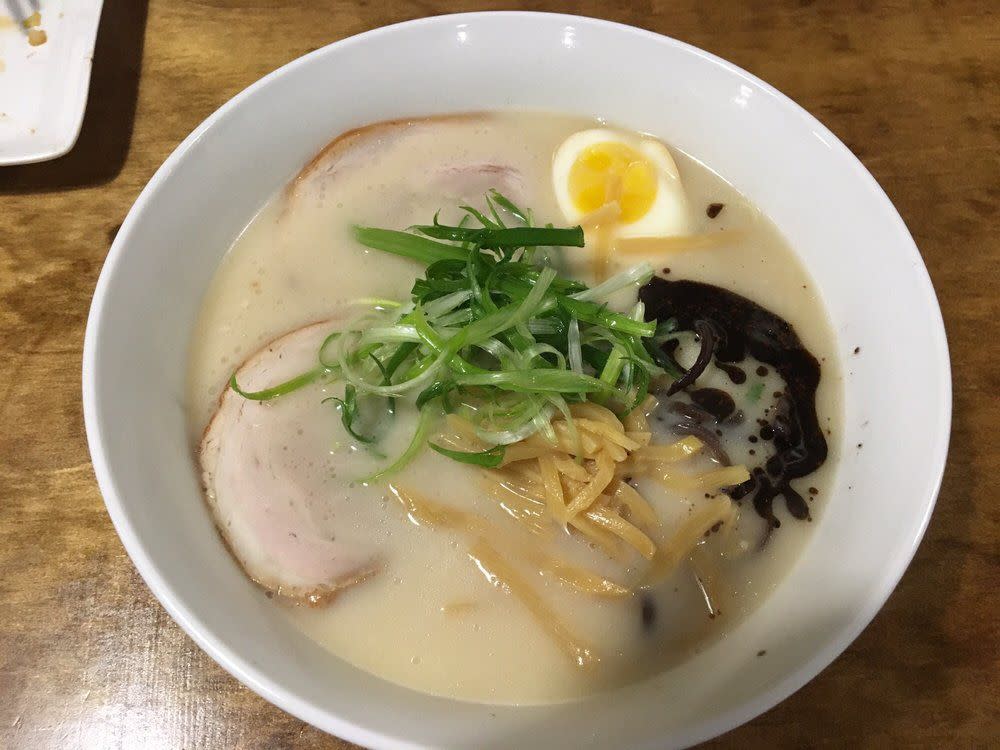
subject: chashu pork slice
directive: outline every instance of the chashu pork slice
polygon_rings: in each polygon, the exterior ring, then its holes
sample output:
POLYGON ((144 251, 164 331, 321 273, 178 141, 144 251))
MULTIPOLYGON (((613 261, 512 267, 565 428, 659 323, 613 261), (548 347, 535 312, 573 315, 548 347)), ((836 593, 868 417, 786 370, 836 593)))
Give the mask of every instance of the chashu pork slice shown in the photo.
MULTIPOLYGON (((367 168, 374 161, 387 155, 398 160, 401 152, 422 149, 427 137, 446 138, 452 129, 465 129, 471 124, 489 124, 493 116, 488 113, 451 115, 380 122, 349 131, 336 137, 313 157, 285 188, 286 220, 290 220, 294 212, 315 205, 316 198, 335 191, 339 181, 345 174, 367 168)), ((486 211, 484 197, 489 190, 497 189, 516 204, 527 206, 534 202, 521 171, 503 160, 501 147, 493 157, 476 160, 458 154, 452 159, 436 164, 420 162, 401 167, 398 176, 398 208, 412 204, 415 197, 434 197, 432 210, 453 205, 469 204, 486 211)), ((415 220, 425 220, 425 216, 415 216, 415 220)))
MULTIPOLYGON (((249 577, 267 590, 300 602, 316 605, 327 603, 335 592, 366 578, 379 568, 378 547, 365 537, 365 522, 357 517, 343 479, 338 480, 330 449, 337 419, 335 408, 322 404, 325 386, 314 384, 266 402, 249 401, 227 387, 204 434, 199 451, 205 495, 221 535, 249 577)), ((310 325, 278 338, 251 356, 237 371, 238 382, 245 391, 264 389, 315 367, 319 348, 327 334, 337 327, 335 321, 310 325)))

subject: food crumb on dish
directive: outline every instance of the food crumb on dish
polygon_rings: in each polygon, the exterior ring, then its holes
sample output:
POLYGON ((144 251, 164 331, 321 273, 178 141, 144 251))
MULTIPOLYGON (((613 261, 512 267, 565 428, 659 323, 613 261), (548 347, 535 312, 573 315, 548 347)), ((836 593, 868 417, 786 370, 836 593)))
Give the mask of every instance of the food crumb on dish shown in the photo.
POLYGON ((41 46, 47 42, 47 34, 44 30, 40 28, 41 22, 41 13, 37 11, 30 16, 22 21, 22 27, 28 30, 27 37, 28 43, 33 47, 41 46))

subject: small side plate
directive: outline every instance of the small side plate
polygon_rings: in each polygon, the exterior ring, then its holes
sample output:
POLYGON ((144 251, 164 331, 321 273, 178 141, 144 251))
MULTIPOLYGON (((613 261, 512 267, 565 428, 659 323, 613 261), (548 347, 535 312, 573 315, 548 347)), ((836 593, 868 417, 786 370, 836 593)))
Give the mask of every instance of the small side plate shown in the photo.
POLYGON ((0 4, 0 165, 25 164, 53 159, 67 153, 76 141, 81 127, 88 94, 92 58, 103 0, 3 0, 0 4), (45 32, 46 42, 32 47, 23 20, 37 11, 40 15, 39 29, 45 32))

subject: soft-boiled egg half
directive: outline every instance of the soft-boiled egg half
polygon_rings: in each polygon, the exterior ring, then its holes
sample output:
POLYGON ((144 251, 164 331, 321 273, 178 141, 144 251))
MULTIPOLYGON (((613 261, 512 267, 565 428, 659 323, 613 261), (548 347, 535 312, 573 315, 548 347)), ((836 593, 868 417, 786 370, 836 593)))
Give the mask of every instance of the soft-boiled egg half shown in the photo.
POLYGON ((552 172, 555 195, 560 208, 569 223, 586 223, 590 218, 610 232, 612 237, 662 237, 689 234, 689 215, 687 202, 676 164, 666 146, 659 141, 605 128, 583 130, 567 137, 554 154, 552 172))

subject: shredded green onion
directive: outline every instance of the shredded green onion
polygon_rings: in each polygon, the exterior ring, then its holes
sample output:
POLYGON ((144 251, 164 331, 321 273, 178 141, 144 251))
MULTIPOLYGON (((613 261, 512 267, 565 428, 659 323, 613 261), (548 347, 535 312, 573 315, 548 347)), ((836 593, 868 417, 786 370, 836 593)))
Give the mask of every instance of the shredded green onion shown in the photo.
POLYGON ((638 286, 646 283, 652 278, 654 271, 651 263, 645 262, 614 276, 613 276, 596 286, 571 295, 574 299, 584 301, 597 301, 605 299, 622 289, 633 285, 638 286))
POLYGON ((611 394, 616 392, 615 388, 605 380, 600 380, 591 376, 552 369, 531 369, 527 370, 490 372, 458 376, 457 381, 460 385, 489 385, 505 390, 536 393, 578 394, 596 392, 611 394))
POLYGON ((356 302, 374 308, 323 341, 315 369, 273 387, 252 393, 241 390, 234 375, 230 387, 248 399, 267 400, 301 388, 321 378, 337 379, 346 385, 343 399, 332 398, 339 406, 344 429, 357 441, 370 446, 376 439, 357 430, 359 396, 386 399, 390 415, 395 413, 395 398, 413 397, 420 417, 417 428, 402 456, 363 481, 375 482, 403 467, 424 447, 433 420, 441 411, 458 412, 473 422, 478 437, 495 447, 476 453, 453 451, 431 443, 435 450, 458 461, 483 466, 500 465, 504 446, 536 433, 555 439, 550 419, 561 411, 573 436, 577 434, 567 403, 593 399, 626 414, 645 398, 651 380, 671 364, 659 348, 674 326, 646 320, 641 303, 625 313, 608 308, 610 296, 648 281, 654 269, 644 262, 592 287, 562 276, 547 262, 550 247, 583 247, 582 228, 533 227, 532 215, 495 190, 486 195, 486 212, 463 205, 464 218, 453 226, 434 221, 405 231, 354 226, 354 238, 367 248, 412 259, 425 265, 424 273, 414 281, 409 300, 364 299, 356 302))
POLYGON ((525 248, 530 247, 549 246, 584 247, 584 234, 581 227, 566 229, 533 227, 509 228, 501 226, 478 229, 435 224, 418 226, 414 228, 426 237, 472 244, 485 249, 525 248))
POLYGON ((359 434, 355 429, 354 424, 357 420, 359 416, 359 409, 356 390, 352 385, 345 386, 345 394, 343 398, 334 397, 330 397, 323 399, 322 403, 331 402, 335 402, 339 407, 341 414, 342 423, 346 431, 358 441, 367 444, 375 443, 375 438, 359 434))
POLYGON ((362 482, 370 484, 375 483, 405 468, 419 453, 425 442, 435 415, 430 409, 421 409, 417 426, 408 446, 402 454, 391 464, 361 480, 362 482))
POLYGON ((406 232, 358 226, 354 228, 355 239, 367 247, 414 259, 426 264, 441 260, 464 260, 468 254, 467 250, 449 244, 438 242, 406 232))
POLYGON ((272 399, 279 396, 288 394, 314 382, 323 375, 332 371, 328 368, 319 366, 313 369, 272 387, 258 391, 250 392, 243 390, 238 384, 235 372, 231 377, 229 385, 231 389, 247 400, 264 401, 272 399))
POLYGON ((488 468, 494 468, 500 465, 503 460, 506 446, 500 445, 478 452, 466 452, 448 449, 434 443, 430 441, 429 446, 439 453, 462 463, 470 464, 488 468))

